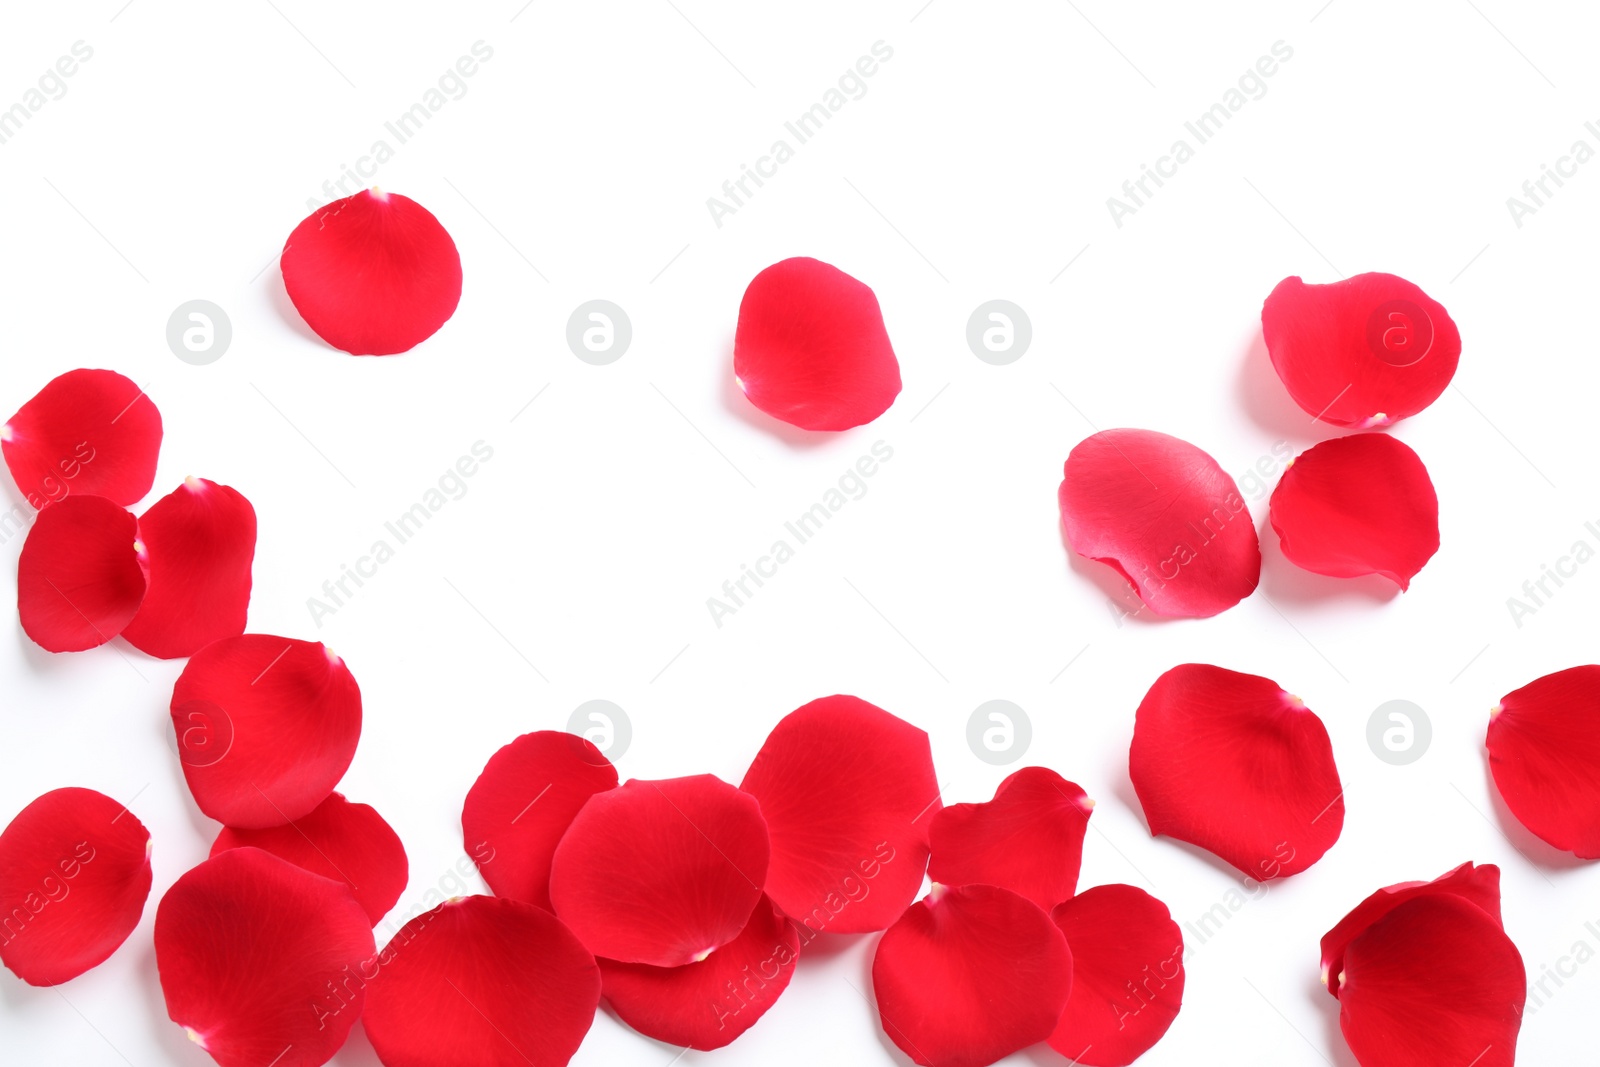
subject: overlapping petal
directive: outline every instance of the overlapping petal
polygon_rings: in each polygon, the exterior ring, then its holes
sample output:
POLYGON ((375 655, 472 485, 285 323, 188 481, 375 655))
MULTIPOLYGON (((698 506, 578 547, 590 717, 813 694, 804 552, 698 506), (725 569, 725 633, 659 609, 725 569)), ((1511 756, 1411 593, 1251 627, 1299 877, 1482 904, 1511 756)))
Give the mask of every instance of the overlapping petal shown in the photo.
POLYGON ((110 370, 77 369, 54 378, 0 429, 0 450, 19 488, 32 506, 41 509, 72 494, 102 496, 123 507, 133 506, 149 492, 154 480, 163 424, 155 405, 132 380, 110 370))
POLYGON ((22 628, 35 643, 52 652, 80 651, 102 645, 123 631, 136 616, 147 593, 147 566, 138 546, 137 521, 133 515, 110 500, 99 496, 73 495, 45 509, 30 528, 18 561, 17 598, 22 628))
POLYGON ((1600 858, 1600 665, 1584 665, 1549 674, 1505 696, 1493 713, 1486 736, 1490 767, 1496 786, 1512 813, 1527 829, 1552 846, 1586 859, 1600 858))

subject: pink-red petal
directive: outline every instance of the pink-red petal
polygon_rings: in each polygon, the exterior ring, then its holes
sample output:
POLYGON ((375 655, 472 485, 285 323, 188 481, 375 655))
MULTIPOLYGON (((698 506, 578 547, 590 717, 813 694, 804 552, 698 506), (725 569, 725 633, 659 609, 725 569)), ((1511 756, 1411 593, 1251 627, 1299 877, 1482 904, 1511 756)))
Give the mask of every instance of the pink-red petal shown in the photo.
POLYGON ((1511 812, 1526 828, 1548 844, 1586 859, 1600 858, 1600 665, 1584 665, 1549 674, 1505 696, 1493 713, 1486 736, 1490 767, 1496 786, 1511 812))
POLYGON ((310 328, 331 346, 356 355, 386 355, 405 352, 434 334, 453 315, 462 293, 462 269, 458 251, 447 231, 429 211, 405 196, 372 189, 333 202, 313 212, 292 231, 279 261, 289 297, 310 328))
POLYGON ((921 887, 929 856, 928 832, 941 802, 926 732, 857 697, 838 695, 817 699, 786 716, 770 733, 740 786, 758 800, 772 837, 772 861, 764 889, 783 912, 814 931, 858 933, 884 929, 901 915, 921 887))
POLYGON ((135 617, 146 594, 146 569, 137 544, 137 522, 131 512, 100 496, 74 495, 44 510, 29 530, 19 557, 17 591, 19 614, 23 629, 33 641, 51 652, 79 651, 102 645, 123 631, 135 617))
POLYGON ((1233 478, 1206 452, 1178 438, 1149 430, 1116 429, 1099 432, 1080 442, 1069 455, 1057 498, 1067 540, 1074 552, 1109 565, 1128 581, 1142 601, 1160 616, 1209 617, 1233 606, 1256 590, 1262 560, 1253 520, 1233 478))
POLYGON ((280 826, 308 815, 332 793, 354 756, 361 729, 361 696, 356 682, 344 662, 319 643, 261 634, 246 634, 210 644, 190 659, 175 685, 170 708, 185 778, 201 812, 229 826, 250 829, 280 826))
POLYGON ((928 875, 935 882, 950 887, 976 883, 999 886, 1020 894, 1047 911, 1072 897, 1076 890, 1084 838, 1093 804, 1081 788, 1045 767, 1030 767, 1017 771, 1002 782, 991 801, 980 804, 968 803, 946 806, 932 818, 928 875))
POLYGON ((760 897, 770 858, 767 828, 755 799, 709 774, 657 781, 633 780, 618 788, 594 794, 580 810, 557 847, 551 864, 550 895, 555 912, 595 955, 624 962, 671 968, 694 962, 734 940, 744 928, 760 897))
POLYGON ((1292 875, 1311 867, 1338 839, 1344 822, 1343 793, 1327 730, 1316 714, 1269 679, 1202 664, 1184 664, 1167 671, 1153 685, 1138 708, 1130 754, 1130 776, 1153 835, 1166 835, 1205 848, 1259 882, 1292 875))
POLYGON ((739 387, 757 408, 783 421, 808 430, 842 430, 873 421, 891 405, 901 389, 900 372, 873 289, 831 265, 806 257, 785 259, 761 271, 748 286, 741 303, 735 340, 734 368, 739 387))
POLYGON ((72 494, 99 495, 128 508, 148 494, 154 480, 162 430, 161 416, 153 403, 133 381, 110 370, 77 369, 53 379, 0 429, 0 450, 19 488, 32 506, 41 509, 72 494))

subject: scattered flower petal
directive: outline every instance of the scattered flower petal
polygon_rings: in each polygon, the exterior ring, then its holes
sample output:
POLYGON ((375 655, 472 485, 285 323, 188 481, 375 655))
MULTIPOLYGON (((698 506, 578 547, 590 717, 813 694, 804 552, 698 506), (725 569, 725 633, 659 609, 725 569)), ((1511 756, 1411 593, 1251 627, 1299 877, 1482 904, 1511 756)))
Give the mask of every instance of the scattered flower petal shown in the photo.
POLYGON ((147 494, 153 485, 162 433, 162 420, 154 404, 132 380, 109 370, 77 369, 53 379, 0 429, 0 450, 18 486, 33 507, 41 509, 72 494, 101 496, 129 508, 147 494))
POLYGON ((1550 845, 1584 859, 1600 859, 1600 665, 1584 665, 1549 674, 1505 696, 1492 714, 1487 734, 1490 769, 1496 786, 1513 815, 1531 832, 1550 845))
POLYGON ((137 521, 133 515, 110 500, 99 496, 74 495, 44 510, 29 530, 19 558, 17 588, 19 614, 23 629, 34 642, 51 652, 79 651, 103 645, 124 630, 135 617, 146 594, 146 566, 137 545, 137 521))

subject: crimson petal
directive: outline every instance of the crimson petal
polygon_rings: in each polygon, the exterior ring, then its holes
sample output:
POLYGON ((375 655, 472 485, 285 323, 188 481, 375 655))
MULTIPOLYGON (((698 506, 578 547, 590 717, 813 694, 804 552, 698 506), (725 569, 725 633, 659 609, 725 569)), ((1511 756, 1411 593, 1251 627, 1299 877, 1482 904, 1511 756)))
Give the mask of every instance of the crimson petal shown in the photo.
POLYGON ((154 936, 159 974, 169 1016, 223 1067, 318 1067, 335 1055, 362 1010, 368 969, 375 947, 369 918, 344 885, 319 876, 255 848, 238 848, 219 854, 182 875, 162 899, 157 911, 154 936))
POLYGON ((234 828, 257 829, 281 825, 307 816, 330 795, 352 760, 361 730, 361 691, 344 662, 319 643, 269 635, 247 634, 209 644, 189 661, 175 685, 170 709, 185 777, 198 806, 207 815, 234 828))
POLYGON ((646 1036, 677 1046, 709 1051, 728 1045, 757 1022, 788 986, 801 948, 800 928, 775 908, 764 896, 739 936, 701 961, 670 969, 599 959, 605 998, 624 1021, 646 1036))
POLYGON ((77 369, 53 379, 0 429, 0 450, 16 482, 31 505, 41 509, 72 494, 103 496, 122 506, 132 506, 148 493, 154 481, 163 422, 154 404, 133 381, 110 370, 77 369))
POLYGON ((709 774, 657 781, 633 780, 616 789, 595 794, 579 811, 555 851, 551 866, 550 895, 556 913, 593 953, 623 962, 675 967, 694 962, 734 940, 744 928, 759 899, 769 860, 768 830, 754 799, 709 774))
POLYGON ((489 888, 496 894, 551 909, 549 890, 551 861, 558 844, 578 812, 593 794, 617 787, 618 772, 588 739, 561 731, 538 731, 519 737, 494 753, 467 795, 462 814, 464 841, 489 888))
POLYGON ((1587 859, 1600 858, 1600 666, 1585 665, 1549 674, 1505 696, 1493 713, 1486 736, 1490 767, 1497 789, 1514 815, 1529 831, 1554 847, 1587 859))
POLYGON ((11 910, 0 916, 0 962, 29 984, 50 987, 67 981, 106 961, 138 925, 152 882, 149 832, 131 812, 111 798, 85 788, 60 788, 44 794, 25 807, 0 834, 0 901, 11 910))
POLYGON ((1057 499, 1068 543, 1076 553, 1109 565, 1131 584, 1139 598, 1159 616, 1208 617, 1225 610, 1251 594, 1258 584, 1261 558, 1257 534, 1247 506, 1235 482, 1207 452, 1177 438, 1145 429, 1118 429, 1098 432, 1078 444, 1069 455, 1057 499))
POLYGON ((211 642, 244 633, 252 582, 251 569, 256 543, 256 515, 250 502, 233 488, 203 479, 189 478, 180 487, 152 505, 139 520, 139 537, 148 557, 150 584, 141 608, 123 632, 124 639, 149 655, 167 659, 190 656, 211 642))
POLYGON ((1272 363, 1294 401, 1313 417, 1337 425, 1353 427, 1383 426, 1421 411, 1439 397, 1454 375, 1461 351, 1460 332, 1444 308, 1413 283, 1392 274, 1366 273, 1326 285, 1306 284, 1298 277, 1284 278, 1268 296, 1261 313, 1264 337, 1272 363))
POLYGON ((1312 866, 1338 839, 1344 820, 1343 793, 1327 731, 1317 715, 1271 680, 1203 664, 1186 664, 1168 670, 1153 685, 1138 708, 1130 757, 1130 776, 1153 835, 1168 835, 1208 850, 1259 882, 1292 875, 1312 866))
POLYGON ((146 566, 138 548, 137 521, 131 513, 104 497, 74 495, 42 511, 29 532, 19 557, 17 587, 19 615, 23 629, 33 641, 51 652, 80 651, 102 645, 124 630, 135 617, 146 594, 146 566))
POLYGON ((808 430, 843 430, 872 421, 888 409, 901 390, 900 372, 875 294, 867 285, 831 265, 808 257, 786 259, 761 271, 749 284, 741 302, 735 340, 734 368, 739 387, 757 408, 783 421, 808 430))
POLYGON ((1051 1036, 1068 1000, 1073 981, 1073 957, 1065 937, 1046 913, 1021 896, 999 887, 973 885, 955 888, 937 887, 928 897, 909 907, 880 940, 872 966, 872 979, 883 1030, 902 1051, 923 1067, 983 1067, 1051 1036))
POLYGON ((430 212, 408 197, 372 189, 335 201, 312 213, 292 231, 279 262, 288 296, 311 329, 331 346, 356 355, 388 355, 407 351, 435 333, 454 313, 463 290, 460 256, 448 232, 430 212))
POLYGON ((441 1067, 446 1064, 479 1067, 565 1067, 592 1025, 602 983, 594 958, 565 925, 549 912, 518 900, 477 895, 451 900, 407 923, 379 954, 362 1023, 384 1067, 441 1067))
POLYGON ((858 933, 884 929, 901 915, 921 887, 929 855, 928 828, 941 803, 927 733, 857 697, 838 695, 817 699, 786 716, 770 733, 740 787, 758 799, 771 834, 772 860, 764 889, 785 913, 814 931, 858 933))
POLYGON ((1093 804, 1080 787, 1045 767, 1027 767, 1004 779, 990 803, 950 805, 934 815, 930 831, 931 856, 927 875, 936 883, 955 886, 977 883, 995 885, 1020 894, 1047 911, 1074 895, 1079 874, 1083 842, 1093 804))

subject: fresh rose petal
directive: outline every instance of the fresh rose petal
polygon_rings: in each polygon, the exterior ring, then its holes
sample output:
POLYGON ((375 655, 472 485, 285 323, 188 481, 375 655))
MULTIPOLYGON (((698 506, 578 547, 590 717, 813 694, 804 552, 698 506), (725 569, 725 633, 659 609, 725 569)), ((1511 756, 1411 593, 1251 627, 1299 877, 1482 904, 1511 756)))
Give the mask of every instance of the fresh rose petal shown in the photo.
POLYGON ((362 1023, 384 1067, 565 1067, 594 1021, 602 979, 593 957, 566 926, 549 912, 518 900, 477 895, 451 900, 407 923, 379 954, 362 1023))
POLYGON ((1080 555, 1109 565, 1131 584, 1141 600, 1160 616, 1209 617, 1233 606, 1256 590, 1261 560, 1256 528, 1234 480, 1205 451, 1177 438, 1144 429, 1116 429, 1097 433, 1080 442, 1069 455, 1057 499, 1068 543, 1080 555))
POLYGON ((1312 447, 1292 461, 1270 497, 1269 516, 1286 558, 1301 568, 1341 579, 1379 573, 1404 588, 1439 548, 1438 498, 1425 466, 1414 451, 1388 434, 1374 432, 1331 439, 1312 447))
POLYGON ((619 777, 613 766, 588 739, 561 731, 539 731, 520 736, 494 753, 467 795, 462 815, 465 848, 474 858, 487 885, 496 894, 551 909, 549 890, 551 860, 558 844, 578 812, 592 795, 617 787, 619 777))
POLYGON ((103 645, 125 629, 138 612, 146 593, 146 566, 138 548, 137 521, 131 513, 104 497, 73 495, 42 511, 28 533, 18 561, 17 597, 21 625, 31 640, 51 652, 79 651, 103 645))
POLYGON ((352 760, 361 730, 361 691, 345 664, 320 643, 249 633, 210 644, 191 658, 174 686, 171 713, 186 780, 201 812, 231 827, 253 829, 280 826, 311 814, 332 792, 352 760))
POLYGON ((1493 918, 1465 899, 1448 893, 1413 898, 1397 907, 1348 944, 1342 979, 1340 1025, 1347 1042, 1362 1067, 1416 1067, 1420 1064, 1469 1064, 1473 1067, 1512 1067, 1526 996, 1526 973, 1520 953, 1493 918))
POLYGON ((1285 278, 1270 294, 1261 310, 1264 338, 1272 363, 1295 402, 1311 416, 1333 424, 1351 427, 1382 426, 1417 413, 1437 399, 1452 379, 1462 349, 1458 329, 1444 308, 1413 283, 1389 273, 1365 273, 1326 285, 1306 284, 1298 277, 1285 278))
POLYGON ((726 1046, 756 1023, 788 986, 801 946, 799 927, 777 910, 764 896, 739 936, 703 960, 671 969, 599 959, 605 998, 625 1023, 647 1036, 671 1045, 708 1051, 726 1046))
POLYGON ((1344 820, 1343 792, 1326 728, 1314 712, 1270 680, 1209 665, 1185 664, 1168 670, 1153 685, 1138 708, 1130 754, 1130 776, 1153 835, 1167 835, 1207 849, 1258 882, 1289 876, 1309 868, 1338 840, 1344 820))
POLYGON ((168 1013, 221 1067, 316 1067, 327 1062, 344 1043, 362 1008, 375 945, 368 917, 345 886, 319 876, 255 848, 239 848, 220 853, 184 874, 163 897, 156 915, 154 937, 159 975, 168 1013))
POLYGON ((250 502, 233 488, 203 479, 189 478, 180 487, 157 502, 138 520, 139 535, 149 563, 149 587, 138 613, 123 632, 124 639, 149 655, 167 659, 190 656, 214 641, 244 633, 252 583, 251 569, 256 543, 256 515, 250 502))
POLYGON ((920 889, 929 857, 928 831, 941 802, 927 733, 857 697, 837 695, 814 700, 782 719, 769 735, 740 786, 759 801, 771 835, 773 857, 764 888, 783 912, 814 931, 857 933, 882 930, 897 919, 920 889))
POLYGON ((872 979, 883 1029, 897 1047, 923 1067, 982 1067, 1052 1036, 1073 985, 1073 955, 1064 936, 1047 914, 1025 898, 1004 889, 982 884, 956 888, 937 887, 927 898, 912 905, 880 939, 872 967, 872 979))
POLYGON ((0 429, 0 450, 19 488, 34 507, 41 509, 72 494, 101 496, 127 508, 140 501, 153 486, 163 422, 154 404, 132 380, 109 370, 77 369, 53 379, 0 429))
POLYGON ((383 818, 369 805, 349 802, 343 795, 335 791, 309 814, 286 825, 262 829, 242 829, 224 827, 213 844, 210 855, 241 847, 256 847, 307 870, 346 885, 375 925, 395 905, 408 880, 408 862, 401 840, 383 818))
POLYGON ((750 283, 741 302, 735 340, 734 368, 739 387, 757 408, 783 421, 808 430, 843 430, 872 421, 888 409, 901 390, 900 372, 875 294, 867 285, 831 265, 808 257, 785 259, 761 271, 750 283))
POLYGON ((1049 1043, 1054 1049, 1083 1067, 1126 1067, 1156 1044, 1170 1027, 1181 1006, 1185 981, 1183 935, 1164 904, 1136 887, 1114 884, 1092 887, 1057 907, 1051 915, 1072 950, 1073 982, 1069 1000, 1049 1043))
POLYGON ((35 986, 53 986, 70 980, 108 959, 138 925, 152 882, 149 832, 127 808, 107 796, 85 788, 60 788, 44 794, 25 807, 0 834, 0 930, 0 961, 21 979, 35 986))
POLYGON ((1343 918, 1322 938, 1321 945, 1323 982, 1332 996, 1339 997, 1345 954, 1349 943, 1394 909, 1416 897, 1438 894, 1455 895, 1480 908, 1499 925, 1501 920, 1500 869, 1494 865, 1476 866, 1469 861, 1431 882, 1410 881, 1389 886, 1374 893, 1343 918))
POLYGON ((463 290, 460 256, 451 237, 431 213, 408 197, 372 189, 335 201, 313 212, 292 231, 279 262, 288 296, 311 329, 331 346, 356 355, 385 355, 405 352, 433 335, 454 313, 463 290))
POLYGON ((754 799, 709 774, 657 781, 633 780, 618 788, 594 794, 576 815, 553 855, 549 891, 555 912, 594 954, 624 962, 671 968, 694 962, 734 940, 744 928, 759 899, 769 860, 768 830, 754 799))
POLYGON ((1487 734, 1490 768, 1497 788, 1512 813, 1531 832, 1550 845, 1584 859, 1600 859, 1600 666, 1584 665, 1549 674, 1505 696, 1493 712, 1487 734))
POLYGON ((927 874, 935 883, 951 886, 979 883, 999 886, 1020 894, 1047 911, 1073 896, 1076 890, 1085 833, 1093 804, 1080 787, 1045 767, 1027 767, 1004 779, 991 801, 981 804, 966 803, 947 806, 933 817, 930 833, 931 857, 927 874))

